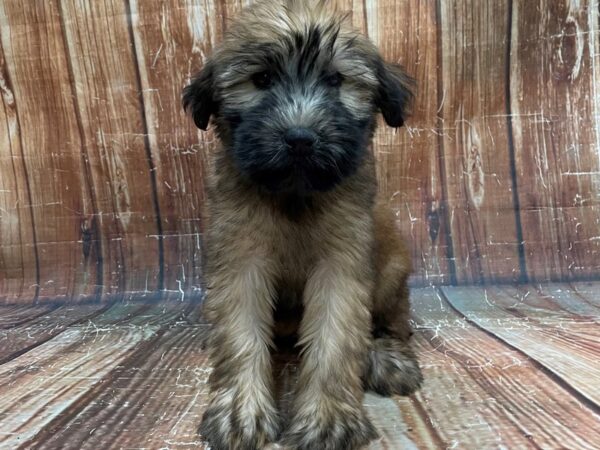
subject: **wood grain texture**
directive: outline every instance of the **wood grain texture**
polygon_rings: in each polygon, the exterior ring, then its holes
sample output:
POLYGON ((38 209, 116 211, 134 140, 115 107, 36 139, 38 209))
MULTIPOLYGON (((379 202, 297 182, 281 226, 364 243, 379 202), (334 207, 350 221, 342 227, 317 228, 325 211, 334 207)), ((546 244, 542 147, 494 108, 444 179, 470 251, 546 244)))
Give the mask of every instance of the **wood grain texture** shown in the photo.
MULTIPOLYGON (((0 366, 0 448, 72 449, 167 448, 176 449, 209 448, 196 431, 209 398, 206 382, 210 370, 203 344, 208 329, 200 317, 197 303, 172 301, 118 303, 89 320, 63 328, 63 317, 86 316, 85 304, 54 309, 28 324, 19 324, 26 308, 0 305, 0 317, 12 317, 13 331, 37 324, 40 318, 48 326, 54 320, 61 333, 0 366)), ((499 334, 483 330, 454 310, 439 289, 414 289, 412 296, 416 343, 425 377, 424 387, 415 397, 384 398, 367 393, 363 404, 382 437, 369 445, 368 450, 472 448, 483 449, 494 448, 595 449, 600 439, 600 405, 592 399, 585 401, 563 382, 559 366, 549 365, 544 369, 530 355, 532 350, 543 348, 538 338, 523 340, 519 348, 506 344, 499 334)), ((581 328, 583 315, 561 307, 561 301, 554 298, 578 295, 572 285, 558 284, 488 291, 488 299, 472 315, 483 322, 499 324, 497 308, 515 308, 512 315, 537 331, 549 328, 560 319, 561 329, 578 336, 581 347, 598 336, 589 328, 581 328)), ((275 367, 280 411, 289 415, 293 390, 297 382, 298 362, 294 355, 277 353, 275 367)), ((478 287, 455 290, 467 303, 483 291, 478 287)), ((585 354, 571 351, 571 361, 577 369, 585 354)), ((597 380, 587 377, 588 389, 597 389, 597 380)), ((600 349, 588 346, 599 363, 600 349)), ((283 449, 273 444, 269 450, 283 449)), ((513 321, 512 330, 520 326, 513 321)))
POLYGON ((600 35, 598 31, 599 10, 597 1, 544 0, 535 4, 526 0, 513 1, 511 36, 510 87, 510 100, 518 192, 528 275, 534 280, 582 278, 598 275, 600 264, 600 161, 599 92, 600 68, 599 59, 600 35))
MULTIPOLYGON (((253 0, 111 0, 90 3, 82 0, 28 1, 6 0, 0 4, 0 303, 27 303, 39 300, 86 301, 98 296, 107 302, 123 296, 164 296, 179 299, 200 294, 205 173, 216 143, 213 131, 199 132, 180 107, 181 89, 202 66, 234 16, 253 0)), ((585 280, 600 277, 600 13, 597 0, 496 1, 334 0, 356 28, 371 37, 388 61, 403 64, 418 84, 412 118, 398 131, 380 124, 373 143, 380 187, 396 214, 398 227, 410 243, 415 269, 412 285, 510 281, 585 280)))
MULTIPOLYGON (((183 314, 177 322, 162 315, 159 322, 172 325, 149 346, 142 346, 128 359, 126 364, 120 364, 97 389, 92 389, 91 398, 85 403, 74 404, 69 410, 58 413, 49 425, 34 438, 27 442, 26 446, 42 449, 60 448, 65 449, 126 448, 162 448, 183 449, 191 447, 208 448, 197 431, 208 397, 207 379, 210 372, 206 352, 202 346, 208 328, 192 316, 183 314)), ((414 449, 418 448, 407 436, 397 404, 393 400, 367 394, 364 402, 367 412, 380 432, 382 438, 369 445, 370 450, 414 449)), ((278 366, 276 370, 286 387, 282 392, 281 407, 289 412, 290 389, 294 388, 297 371, 297 361, 288 361, 278 366)), ((139 326, 141 317, 153 318, 161 306, 157 305, 154 310, 144 314, 138 313, 118 327, 110 325, 109 329, 116 330, 125 324, 139 326)))
POLYGON ((439 125, 437 114, 441 97, 439 86, 437 42, 439 38, 436 23, 436 4, 431 1, 395 1, 366 2, 366 33, 378 46, 387 61, 402 64, 410 75, 416 79, 417 87, 412 116, 404 128, 397 130, 387 127, 381 120, 374 142, 380 190, 390 202, 395 212, 398 224, 404 236, 411 244, 415 273, 414 279, 416 284, 448 283, 454 279, 451 244, 448 239, 447 210, 443 192, 444 175, 440 166, 439 125))
POLYGON ((27 205, 31 204, 27 170, 24 161, 21 138, 21 133, 11 81, 8 74, 3 50, 0 44, 0 91, 3 105, 0 109, 0 303, 12 303, 20 300, 29 301, 37 297, 38 275, 38 258, 32 219, 32 209, 27 205))
MULTIPOLYGON (((70 327, 51 340, 0 366, 0 448, 30 447, 29 441, 60 417, 71 414, 80 402, 87 403, 87 397, 94 388, 106 382, 118 367, 139 351, 154 349, 152 343, 165 326, 178 323, 196 305, 186 302, 173 302, 151 305, 119 303, 93 319, 70 327)), ((85 311, 86 306, 75 306, 78 310, 85 311)))
POLYGON ((44 307, 38 307, 39 311, 29 311, 29 320, 14 321, 12 326, 0 326, 0 364, 10 361, 22 354, 50 340, 72 325, 88 321, 103 311, 104 307, 100 305, 81 305, 76 308, 71 305, 59 306, 40 314, 39 310, 44 311, 44 307))
MULTIPOLYGON (((524 353, 508 347, 468 322, 455 311, 436 290, 419 290, 412 294, 416 324, 416 344, 425 376, 425 388, 409 400, 401 399, 399 403, 404 416, 411 418, 409 437, 418 442, 427 440, 439 448, 570 448, 593 449, 600 438, 598 428, 600 417, 597 406, 591 409, 582 402, 575 399, 571 392, 539 368, 526 354, 541 345, 532 339, 523 344, 524 353)), ((496 315, 486 302, 480 302, 481 308, 476 311, 477 320, 494 320, 496 315)), ((481 293, 477 288, 465 288, 455 293, 462 298, 481 293)), ((586 380, 589 389, 596 389, 597 379, 589 376, 586 380)), ((489 297, 493 302, 497 297, 490 293, 489 297)), ((583 339, 586 330, 579 330, 583 339)), ((572 360, 577 360, 582 355, 575 355, 572 360)), ((596 361, 600 351, 596 348, 596 361)))
MULTIPOLYGON (((83 174, 82 159, 82 144, 76 120, 76 107, 73 102, 65 45, 62 34, 57 2, 9 2, 0 2, 0 38, 4 55, 4 67, 11 82, 11 89, 3 96, 12 95, 14 103, 12 107, 16 113, 22 158, 14 161, 26 168, 19 173, 30 190, 23 206, 32 209, 31 221, 23 224, 24 239, 21 245, 28 246, 34 244, 37 256, 36 297, 42 298, 65 299, 93 293, 97 273, 94 266, 87 264, 87 255, 83 248, 84 221, 93 212, 90 195, 91 188, 83 174), (28 237, 29 223, 33 226, 33 241, 28 237)), ((24 267, 28 272, 32 267, 24 267)))
POLYGON ((585 283, 573 283, 569 285, 572 290, 587 303, 589 303, 596 307, 600 308, 600 284, 597 282, 589 282, 585 283))
POLYGON ((14 448, 33 437, 59 413, 65 412, 90 389, 99 382, 141 342, 152 337, 157 330, 150 327, 139 329, 126 328, 122 329, 94 329, 75 327, 64 332, 52 341, 34 349, 0 368, 0 422, 3 432, 0 436, 0 445, 10 448, 14 448), (16 387, 15 380, 20 380, 16 387))
POLYGON ((205 328, 179 326, 167 331, 153 347, 138 351, 130 364, 117 368, 97 396, 76 414, 64 414, 46 432, 31 443, 35 448, 89 449, 106 448, 188 448, 192 446, 203 448, 197 430, 208 396, 206 384, 209 371, 206 352, 200 348, 205 328), (95 429, 90 433, 92 423, 96 424, 95 429))
POLYGON ((515 220, 510 167, 509 140, 506 117, 506 100, 507 82, 506 73, 510 1, 481 2, 477 0, 454 1, 439 1, 440 62, 438 67, 443 100, 438 108, 442 126, 440 130, 450 226, 457 282, 476 283, 517 280, 521 278, 518 250, 518 236, 515 220))
POLYGON ((537 296, 535 291, 529 291, 531 296, 511 295, 502 289, 493 287, 478 289, 443 287, 442 292, 451 305, 473 323, 527 355, 561 380, 567 386, 574 390, 585 400, 600 406, 600 329, 597 324, 583 317, 574 316, 566 311, 556 311, 547 307, 542 309, 541 302, 530 307, 530 298, 535 300, 537 296))
POLYGON ((2 308, 2 314, 0 317, 0 329, 5 329, 15 327, 45 314, 57 308, 57 305, 44 305, 40 306, 36 305, 22 305, 14 304, 2 308))
POLYGON ((600 324, 600 283, 580 283, 571 285, 562 283, 551 283, 541 285, 531 286, 527 285, 518 287, 502 286, 502 290, 506 292, 518 302, 520 308, 523 304, 546 310, 550 310, 557 314, 569 317, 572 315, 576 315, 580 318, 600 324))
POLYGON ((77 119, 85 155, 84 162, 91 189, 94 214, 85 218, 82 224, 85 250, 90 253, 89 264, 98 271, 97 294, 113 294, 154 292, 160 289, 160 247, 156 237, 159 233, 155 205, 156 197, 152 183, 152 162, 148 160, 145 120, 139 97, 140 87, 137 77, 133 43, 130 37, 128 9, 123 1, 90 2, 81 0, 62 0, 60 4, 61 21, 68 53, 71 82, 77 109, 77 119))
POLYGON ((161 229, 164 248, 164 279, 163 288, 176 296, 198 292, 201 272, 202 210, 204 199, 204 189, 203 182, 209 154, 215 142, 213 133, 201 133, 184 113, 181 104, 181 92, 192 76, 201 69, 204 60, 212 51, 212 47, 222 34, 224 15, 222 2, 206 0, 189 0, 178 2, 177 7, 171 2, 160 0, 143 1, 129 0, 133 34, 151 154, 156 168, 156 186, 161 214, 161 229))

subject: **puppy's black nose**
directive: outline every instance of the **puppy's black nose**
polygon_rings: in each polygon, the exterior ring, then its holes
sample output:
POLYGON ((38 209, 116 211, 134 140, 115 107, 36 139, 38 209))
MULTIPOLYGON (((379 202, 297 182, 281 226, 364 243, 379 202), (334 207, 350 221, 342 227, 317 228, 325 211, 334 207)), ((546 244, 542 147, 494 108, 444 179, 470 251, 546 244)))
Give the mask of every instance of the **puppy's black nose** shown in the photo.
POLYGON ((314 145, 317 139, 316 133, 306 128, 292 128, 285 131, 284 139, 289 148, 290 155, 299 156, 307 156, 313 151, 314 145))

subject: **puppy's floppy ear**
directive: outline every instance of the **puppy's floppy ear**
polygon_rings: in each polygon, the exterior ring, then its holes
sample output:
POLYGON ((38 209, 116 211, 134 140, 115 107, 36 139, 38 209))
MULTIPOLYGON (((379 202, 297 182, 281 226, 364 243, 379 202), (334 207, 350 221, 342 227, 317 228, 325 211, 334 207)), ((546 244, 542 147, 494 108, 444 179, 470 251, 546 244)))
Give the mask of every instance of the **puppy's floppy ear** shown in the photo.
POLYGON ((213 114, 217 112, 217 104, 214 98, 214 72, 212 63, 208 61, 200 72, 194 77, 189 85, 184 88, 182 98, 183 107, 186 111, 191 113, 193 120, 197 127, 203 130, 207 129, 210 117, 213 114))
POLYGON ((407 110, 413 97, 412 90, 415 84, 414 79, 407 75, 401 66, 380 61, 377 65, 377 74, 379 85, 376 104, 381 111, 384 118, 387 124, 392 127, 400 127, 404 124, 404 120, 407 115, 407 110))

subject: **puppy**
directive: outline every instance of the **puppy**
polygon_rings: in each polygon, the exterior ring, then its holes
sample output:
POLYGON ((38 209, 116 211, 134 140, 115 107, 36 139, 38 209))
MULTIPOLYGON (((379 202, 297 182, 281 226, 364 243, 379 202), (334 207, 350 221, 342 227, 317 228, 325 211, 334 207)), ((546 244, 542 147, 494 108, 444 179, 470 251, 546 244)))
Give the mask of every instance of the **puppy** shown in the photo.
POLYGON ((207 319, 214 324, 211 345, 212 372, 209 382, 214 395, 204 415, 200 431, 215 450, 257 449, 277 440, 295 450, 342 450, 359 448, 378 435, 361 407, 365 387, 382 394, 409 394, 419 388, 422 377, 409 343, 407 276, 410 270, 409 256, 396 232, 393 217, 383 204, 377 203, 374 159, 368 147, 380 111, 389 126, 401 127, 410 97, 411 80, 398 66, 385 63, 372 43, 352 29, 325 1, 263 0, 245 9, 227 31, 224 40, 183 93, 183 105, 200 129, 206 130, 211 117, 222 145, 216 154, 208 189, 205 278, 207 295, 204 307, 207 319), (296 319, 301 361, 290 421, 283 425, 275 406, 271 354, 278 319, 296 319))

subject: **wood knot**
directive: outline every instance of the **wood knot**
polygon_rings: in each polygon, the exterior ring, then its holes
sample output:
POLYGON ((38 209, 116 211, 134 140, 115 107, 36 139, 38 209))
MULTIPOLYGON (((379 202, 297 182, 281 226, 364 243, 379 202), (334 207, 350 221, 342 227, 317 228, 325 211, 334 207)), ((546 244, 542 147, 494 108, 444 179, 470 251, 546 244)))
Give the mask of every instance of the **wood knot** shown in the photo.
POLYGON ((80 226, 82 247, 82 251, 85 259, 89 257, 91 250, 94 235, 95 231, 95 221, 93 217, 89 217, 82 220, 80 226))
POLYGON ((440 217, 438 209, 433 209, 428 212, 427 217, 427 221, 430 239, 431 239, 432 243, 436 242, 439 233, 440 223, 440 217))
POLYGON ((552 55, 552 60, 553 74, 555 79, 563 81, 573 81, 578 77, 581 69, 585 44, 585 34, 581 29, 576 19, 571 15, 566 17, 559 33, 553 36, 552 44, 553 48, 552 55))
POLYGON ((474 208, 478 210, 483 203, 485 191, 485 176, 483 168, 483 163, 481 155, 482 147, 480 136, 478 131, 479 125, 475 119, 468 120, 462 117, 462 110, 461 115, 460 125, 457 129, 457 142, 462 143, 461 147, 463 150, 463 173, 465 189, 470 202, 474 208))
POLYGON ((483 202, 485 190, 484 178, 485 177, 481 155, 481 144, 479 136, 475 127, 470 127, 469 136, 466 148, 467 153, 466 160, 467 191, 471 202, 476 209, 479 209, 483 202))

